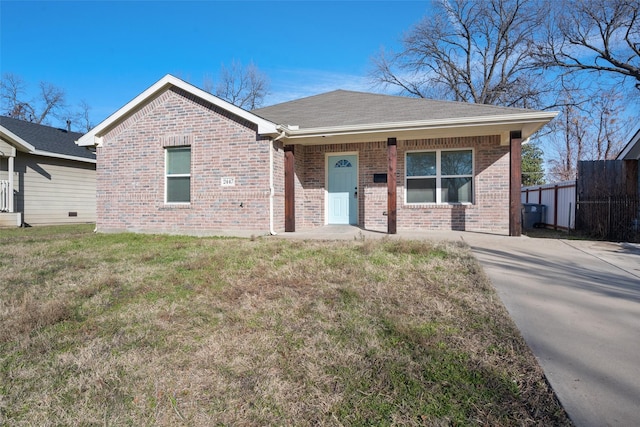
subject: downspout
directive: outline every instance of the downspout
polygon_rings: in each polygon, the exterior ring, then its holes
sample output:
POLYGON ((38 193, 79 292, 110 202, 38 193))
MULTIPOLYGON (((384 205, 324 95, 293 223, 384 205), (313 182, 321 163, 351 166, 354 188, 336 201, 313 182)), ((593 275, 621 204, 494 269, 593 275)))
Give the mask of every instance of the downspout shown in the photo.
POLYGON ((278 234, 274 229, 274 199, 275 195, 274 178, 274 156, 273 152, 274 148, 274 143, 286 136, 285 130, 281 127, 277 127, 281 134, 274 139, 269 143, 269 189, 270 193, 269 198, 269 229, 270 235, 276 236, 278 234))

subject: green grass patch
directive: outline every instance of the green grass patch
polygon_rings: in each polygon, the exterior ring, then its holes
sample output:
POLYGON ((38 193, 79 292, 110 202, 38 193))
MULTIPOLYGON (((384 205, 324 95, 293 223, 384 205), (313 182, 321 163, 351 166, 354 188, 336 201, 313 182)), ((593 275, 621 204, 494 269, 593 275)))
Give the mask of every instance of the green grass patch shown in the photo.
POLYGON ((0 425, 446 425, 570 425, 539 368, 469 250, 462 244, 387 239, 346 242, 290 241, 276 238, 240 239, 131 234, 94 234, 92 225, 0 230, 0 425))

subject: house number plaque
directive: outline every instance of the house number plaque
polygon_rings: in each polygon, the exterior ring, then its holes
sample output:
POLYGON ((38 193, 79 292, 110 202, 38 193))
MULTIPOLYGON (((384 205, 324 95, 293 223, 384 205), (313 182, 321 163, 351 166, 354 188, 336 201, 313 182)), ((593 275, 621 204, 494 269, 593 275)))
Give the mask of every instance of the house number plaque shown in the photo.
POLYGON ((221 180, 221 186, 235 186, 235 178, 233 177, 222 177, 221 180))

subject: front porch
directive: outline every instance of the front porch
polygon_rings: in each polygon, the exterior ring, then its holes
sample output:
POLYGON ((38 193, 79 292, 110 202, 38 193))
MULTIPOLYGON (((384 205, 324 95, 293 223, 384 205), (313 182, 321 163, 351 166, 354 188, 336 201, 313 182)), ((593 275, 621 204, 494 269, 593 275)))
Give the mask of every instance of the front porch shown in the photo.
POLYGON ((13 187, 12 183, 8 180, 0 180, 0 227, 19 227, 22 223, 22 214, 19 212, 14 212, 13 187))
POLYGON ((499 135, 404 140, 390 137, 386 141, 368 141, 337 144, 308 144, 285 145, 284 178, 284 224, 286 233, 340 224, 351 224, 371 232, 378 232, 382 235, 395 234, 400 230, 427 231, 441 230, 466 231, 520 235, 520 211, 510 190, 520 188, 520 171, 513 166, 519 166, 521 138, 519 132, 513 132, 505 142, 499 135), (431 173, 423 173, 425 158, 431 161, 431 173), (348 175, 347 185, 335 185, 339 178, 348 175), (337 208, 344 208, 349 215, 338 216, 343 211, 337 208), (353 169, 352 174, 346 174, 346 169, 353 169), (443 162, 449 168, 443 170, 443 162), (442 161, 446 154, 448 162, 442 161))
POLYGON ((18 227, 22 225, 22 214, 19 212, 15 212, 14 187, 14 164, 17 150, 14 147, 3 141, 0 141, 0 166, 0 176, 8 179, 0 179, 0 227, 18 227))

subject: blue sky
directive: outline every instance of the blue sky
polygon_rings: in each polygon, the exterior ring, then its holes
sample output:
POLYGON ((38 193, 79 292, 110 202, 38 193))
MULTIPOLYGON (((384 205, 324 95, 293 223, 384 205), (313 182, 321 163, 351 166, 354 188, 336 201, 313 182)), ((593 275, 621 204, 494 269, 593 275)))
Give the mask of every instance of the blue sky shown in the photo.
POLYGON ((403 33, 424 16, 430 1, 232 1, 0 1, 0 72, 19 74, 28 84, 31 92, 35 92, 40 81, 50 82, 64 89, 71 108, 84 99, 90 106, 92 123, 97 124, 167 73, 172 74, 200 87, 207 76, 215 78, 222 64, 230 65, 234 59, 248 65, 251 61, 270 78, 270 91, 266 105, 336 89, 371 90, 370 83, 366 77, 370 67, 370 58, 382 48, 398 48, 403 33))

